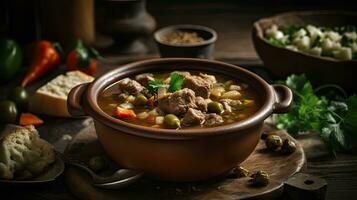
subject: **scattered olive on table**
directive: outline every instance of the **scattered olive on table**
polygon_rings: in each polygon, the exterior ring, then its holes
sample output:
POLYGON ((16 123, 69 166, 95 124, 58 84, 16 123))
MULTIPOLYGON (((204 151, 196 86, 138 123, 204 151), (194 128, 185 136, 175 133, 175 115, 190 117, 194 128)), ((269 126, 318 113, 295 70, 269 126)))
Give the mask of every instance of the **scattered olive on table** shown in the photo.
POLYGON ((277 135, 270 135, 265 139, 265 143, 267 148, 268 149, 272 151, 274 151, 278 149, 282 146, 283 143, 281 137, 277 135))
POLYGON ((258 171, 251 176, 251 181, 254 186, 264 186, 268 185, 270 181, 270 177, 269 177, 268 173, 262 170, 260 170, 258 171))
POLYGON ((235 167, 232 171, 232 173, 235 178, 239 178, 246 177, 249 175, 249 171, 246 169, 240 166, 235 167))
POLYGON ((28 106, 29 98, 29 96, 25 88, 23 87, 15 87, 9 92, 8 96, 8 100, 9 100, 13 101, 16 105, 18 110, 21 111, 26 111, 28 106))
POLYGON ((103 171, 106 167, 106 161, 103 157, 99 156, 95 156, 91 158, 90 159, 88 163, 89 168, 93 170, 94 172, 98 172, 103 171))
POLYGON ((172 114, 167 114, 164 118, 164 122, 165 126, 167 126, 169 128, 174 128, 172 129, 180 128, 181 124, 179 118, 176 116, 172 114))
POLYGON ((295 142, 292 141, 288 139, 285 139, 283 142, 283 144, 281 148, 281 151, 284 153, 288 154, 292 153, 296 150, 296 146, 295 142))
POLYGON ((0 100, 0 124, 2 124, 15 123, 17 119, 17 115, 18 113, 16 105, 13 101, 6 100, 2 100, 1 102, 0 100))

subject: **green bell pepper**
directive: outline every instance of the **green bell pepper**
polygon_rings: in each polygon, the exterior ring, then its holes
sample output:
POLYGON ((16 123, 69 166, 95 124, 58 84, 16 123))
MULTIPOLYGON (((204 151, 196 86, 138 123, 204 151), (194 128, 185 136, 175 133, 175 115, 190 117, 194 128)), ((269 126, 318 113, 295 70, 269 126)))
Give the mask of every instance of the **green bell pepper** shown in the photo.
POLYGON ((6 39, 0 39, 0 82, 4 82, 9 80, 14 77, 15 74, 20 70, 22 63, 23 59, 23 55, 22 51, 20 47, 14 40, 6 39))

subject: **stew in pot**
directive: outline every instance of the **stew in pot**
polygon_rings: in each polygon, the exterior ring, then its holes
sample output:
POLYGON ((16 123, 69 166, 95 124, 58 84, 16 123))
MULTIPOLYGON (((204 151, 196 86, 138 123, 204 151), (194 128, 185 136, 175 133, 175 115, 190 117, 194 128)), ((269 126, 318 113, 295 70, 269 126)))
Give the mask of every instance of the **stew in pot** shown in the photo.
POLYGON ((109 115, 134 124, 158 128, 180 129, 218 126, 243 120, 255 113, 259 109, 260 105, 257 93, 252 87, 245 83, 238 80, 233 80, 226 76, 215 74, 208 74, 192 71, 176 71, 172 72, 145 73, 123 79, 110 86, 101 93, 98 98, 98 103, 102 110, 109 115))

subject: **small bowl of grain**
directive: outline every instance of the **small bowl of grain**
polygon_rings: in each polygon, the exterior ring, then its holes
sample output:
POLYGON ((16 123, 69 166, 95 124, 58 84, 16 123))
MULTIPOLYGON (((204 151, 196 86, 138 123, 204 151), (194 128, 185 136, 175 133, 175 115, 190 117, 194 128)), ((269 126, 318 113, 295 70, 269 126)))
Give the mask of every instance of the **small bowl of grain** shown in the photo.
POLYGON ((159 50, 162 57, 177 57, 200 58, 213 59, 214 48, 214 44, 217 38, 216 32, 212 29, 207 27, 196 25, 173 25, 162 28, 158 30, 154 33, 154 38, 158 45, 159 50))

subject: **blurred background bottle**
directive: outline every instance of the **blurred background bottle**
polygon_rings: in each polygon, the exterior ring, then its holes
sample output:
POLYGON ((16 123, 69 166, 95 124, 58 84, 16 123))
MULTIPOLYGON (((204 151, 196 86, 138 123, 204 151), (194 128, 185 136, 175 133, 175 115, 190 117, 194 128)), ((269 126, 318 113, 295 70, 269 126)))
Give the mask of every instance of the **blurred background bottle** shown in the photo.
POLYGON ((40 9, 39 16, 40 14, 41 34, 41 38, 60 42, 64 49, 71 48, 79 38, 86 44, 91 45, 95 40, 94 15, 94 0, 40 0, 40 9))

